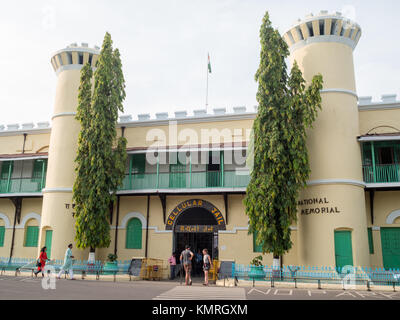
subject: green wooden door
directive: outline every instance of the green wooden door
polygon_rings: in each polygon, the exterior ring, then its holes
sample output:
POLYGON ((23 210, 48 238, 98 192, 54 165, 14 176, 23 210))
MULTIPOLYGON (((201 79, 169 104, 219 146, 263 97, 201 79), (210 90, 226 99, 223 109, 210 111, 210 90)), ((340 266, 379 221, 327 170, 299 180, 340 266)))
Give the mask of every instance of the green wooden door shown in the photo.
POLYGON ((4 245, 5 230, 5 226, 0 226, 0 247, 3 247, 4 245))
POLYGON ((53 231, 51 230, 46 230, 45 245, 47 249, 47 256, 49 260, 51 257, 52 238, 52 235, 53 231))
POLYGON ((129 220, 126 230, 126 248, 129 249, 141 249, 142 247, 142 225, 140 220, 136 218, 133 218, 129 220))
POLYGON ((382 253, 383 257, 383 264, 385 269, 400 269, 400 228, 381 228, 382 253))
POLYGON ((335 253, 335 257, 336 267, 343 267, 349 265, 353 265, 352 247, 351 232, 352 231, 335 231, 334 235, 335 253))

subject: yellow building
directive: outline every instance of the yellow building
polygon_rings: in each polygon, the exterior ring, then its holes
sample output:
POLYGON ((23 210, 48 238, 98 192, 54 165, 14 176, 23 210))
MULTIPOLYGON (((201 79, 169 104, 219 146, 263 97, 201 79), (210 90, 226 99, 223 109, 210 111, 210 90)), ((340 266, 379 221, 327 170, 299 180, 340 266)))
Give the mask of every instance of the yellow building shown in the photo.
MULTIPOLYGON (((298 222, 292 226, 293 249, 282 258, 285 265, 341 266, 348 265, 400 268, 400 104, 394 95, 384 95, 381 102, 372 102, 370 97, 357 97, 352 53, 361 37, 361 27, 337 13, 331 15, 323 11, 299 21, 283 35, 290 48, 290 62, 297 61, 307 82, 317 73, 323 74, 322 109, 307 139, 312 172, 308 184, 298 201, 298 222)), ((120 116, 117 133, 126 137, 128 158, 124 183, 118 193, 118 200, 110 215, 111 247, 96 250, 96 259, 105 259, 109 253, 116 252, 119 258, 145 257, 167 259, 173 251, 181 251, 186 243, 194 250, 208 248, 213 258, 247 264, 259 253, 252 235, 248 235, 248 219, 244 212, 243 200, 250 175, 245 165, 247 147, 256 109, 248 110, 244 107, 235 107, 231 113, 220 107, 209 114, 206 110, 195 110, 192 116, 181 110, 175 114, 159 113, 152 119, 149 114, 141 114, 135 119, 128 115, 120 116)), ((80 123, 75 119, 81 67, 88 62, 95 66, 100 49, 73 44, 53 54, 51 63, 57 76, 57 85, 51 125, 46 123, 0 126, 0 257, 36 257, 40 247, 47 245, 51 258, 62 259, 67 245, 74 242, 74 205, 72 201, 72 188, 75 177, 74 165, 80 123)), ((88 259, 88 250, 73 249, 76 259, 88 259)), ((263 262, 272 265, 272 255, 266 255, 263 262)))

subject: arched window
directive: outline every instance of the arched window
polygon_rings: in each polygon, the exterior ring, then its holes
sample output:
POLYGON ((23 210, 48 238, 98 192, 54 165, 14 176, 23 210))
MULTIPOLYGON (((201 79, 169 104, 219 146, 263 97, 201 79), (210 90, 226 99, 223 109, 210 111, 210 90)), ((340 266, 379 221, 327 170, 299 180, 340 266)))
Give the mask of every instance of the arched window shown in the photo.
POLYGON ((25 237, 24 246, 27 247, 37 247, 38 245, 39 231, 39 226, 35 225, 38 222, 34 219, 30 219, 26 224, 25 231, 25 237))
POLYGON ((129 221, 126 228, 126 248, 129 249, 141 249, 142 247, 142 225, 141 221, 137 218, 133 218, 129 220, 129 221))

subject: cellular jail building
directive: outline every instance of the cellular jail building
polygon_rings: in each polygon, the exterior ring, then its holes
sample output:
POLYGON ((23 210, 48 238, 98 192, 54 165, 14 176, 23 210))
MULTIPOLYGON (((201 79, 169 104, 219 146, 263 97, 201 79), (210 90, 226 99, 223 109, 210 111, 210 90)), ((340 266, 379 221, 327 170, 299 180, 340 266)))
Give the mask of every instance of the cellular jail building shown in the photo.
MULTIPOLYGON (((307 187, 298 200, 298 222, 292 226, 293 249, 282 258, 285 265, 340 266, 346 265, 400 268, 400 104, 395 95, 383 95, 381 101, 374 102, 370 97, 357 97, 352 53, 361 37, 361 27, 339 14, 322 11, 299 21, 283 35, 290 48, 290 61, 297 61, 307 82, 317 73, 323 74, 322 109, 308 137, 311 172, 307 187)), ((103 259, 115 250, 120 260, 144 257, 166 259, 175 251, 181 251, 187 242, 194 252, 207 247, 213 258, 246 264, 261 252, 252 235, 248 235, 248 221, 243 204, 249 173, 244 161, 256 108, 236 107, 229 112, 224 108, 216 108, 209 112, 200 109, 193 112, 157 113, 155 119, 146 114, 121 116, 117 127, 118 135, 123 135, 128 139, 126 173, 123 185, 118 192, 118 200, 110 216, 112 242, 109 248, 96 250, 96 259, 103 259)), ((0 256, 35 258, 42 246, 47 245, 51 258, 62 259, 67 245, 75 240, 72 193, 79 124, 75 118, 81 67, 88 62, 95 66, 100 49, 74 44, 55 53, 50 60, 58 79, 51 122, 15 124, 0 127, 0 256)), ((88 250, 73 249, 76 259, 88 259, 88 250)), ((272 255, 265 255, 264 263, 272 265, 272 255)))

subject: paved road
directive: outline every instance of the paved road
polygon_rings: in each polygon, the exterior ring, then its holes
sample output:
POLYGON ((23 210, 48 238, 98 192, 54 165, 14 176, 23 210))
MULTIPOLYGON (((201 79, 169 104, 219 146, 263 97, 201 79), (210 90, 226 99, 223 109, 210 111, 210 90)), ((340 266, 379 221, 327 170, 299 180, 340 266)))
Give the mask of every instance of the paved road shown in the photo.
POLYGON ((114 299, 145 300, 266 300, 400 300, 400 292, 374 292, 347 290, 320 290, 269 288, 228 288, 212 286, 205 287, 198 283, 194 283, 192 287, 180 286, 178 282, 161 282, 147 281, 117 282, 82 280, 56 280, 55 289, 43 289, 41 277, 35 279, 25 276, 14 277, 10 276, 0 276, 0 300, 17 299, 21 300, 30 299, 49 299, 53 300, 66 299, 93 299, 100 300, 105 299, 110 300, 114 299))

